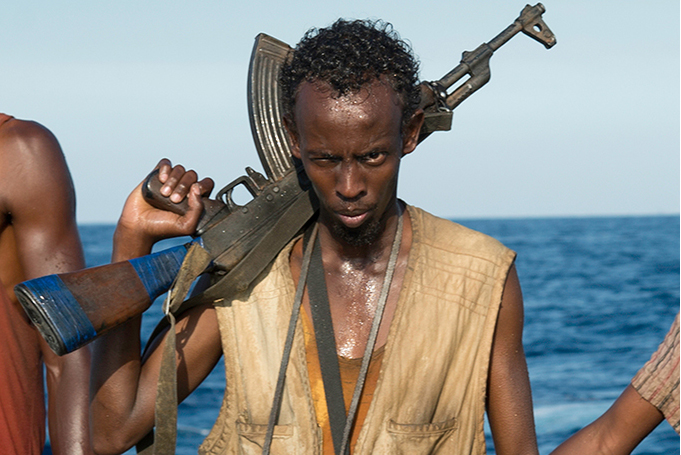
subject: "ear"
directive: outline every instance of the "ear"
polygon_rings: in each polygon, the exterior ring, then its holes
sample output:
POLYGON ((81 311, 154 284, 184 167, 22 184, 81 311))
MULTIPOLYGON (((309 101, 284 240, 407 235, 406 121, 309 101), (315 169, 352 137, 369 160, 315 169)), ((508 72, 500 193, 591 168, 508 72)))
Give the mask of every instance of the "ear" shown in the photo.
POLYGON ((404 126, 403 137, 403 156, 404 156, 412 152, 418 144, 418 139, 420 131, 424 121, 424 111, 419 108, 414 113, 408 123, 404 126))
POLYGON ((301 159, 299 141, 297 130, 294 123, 286 114, 283 118, 283 123, 288 134, 291 142, 291 149, 292 155, 296 158, 301 159))

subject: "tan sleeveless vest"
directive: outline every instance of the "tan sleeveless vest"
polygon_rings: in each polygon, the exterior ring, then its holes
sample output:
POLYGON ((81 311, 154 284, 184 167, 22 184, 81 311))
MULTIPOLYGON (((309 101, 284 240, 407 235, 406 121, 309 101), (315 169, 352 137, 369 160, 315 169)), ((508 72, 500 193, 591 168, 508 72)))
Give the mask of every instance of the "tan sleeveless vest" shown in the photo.
MULTIPOLYGON (((389 335, 374 398, 355 447, 354 454, 484 454, 486 449, 483 429, 487 378, 491 345, 504 284, 515 254, 494 239, 451 222, 437 218, 417 208, 409 207, 413 236, 406 275, 389 335)), ((251 288, 217 309, 225 360, 226 380, 225 397, 216 423, 199 450, 205 454, 261 454, 295 291, 289 265, 290 244, 251 288)), ((287 374, 279 424, 276 428, 271 453, 276 454, 321 454, 321 432, 316 422, 308 378, 301 321, 298 326, 287 374)))

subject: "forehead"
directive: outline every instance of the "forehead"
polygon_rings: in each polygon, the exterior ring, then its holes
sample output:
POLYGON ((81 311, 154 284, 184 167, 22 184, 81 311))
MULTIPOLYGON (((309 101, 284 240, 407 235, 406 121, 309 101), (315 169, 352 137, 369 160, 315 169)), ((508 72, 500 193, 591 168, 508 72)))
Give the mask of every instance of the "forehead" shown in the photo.
POLYGON ((362 86, 361 90, 342 95, 335 92, 327 82, 302 82, 297 92, 294 111, 295 123, 300 127, 305 124, 316 123, 322 121, 340 124, 351 122, 362 122, 367 123, 401 121, 402 113, 402 107, 399 96, 388 83, 379 79, 362 86))

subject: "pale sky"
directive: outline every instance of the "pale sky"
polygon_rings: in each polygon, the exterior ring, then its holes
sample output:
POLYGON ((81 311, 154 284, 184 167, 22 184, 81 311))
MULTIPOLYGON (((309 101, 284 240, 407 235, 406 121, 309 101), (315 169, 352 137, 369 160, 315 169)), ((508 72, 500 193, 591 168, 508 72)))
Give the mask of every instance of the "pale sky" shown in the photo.
MULTIPOLYGON (((526 4, 521 1, 346 1, 330 3, 315 1, 57 1, 23 0, 4 4, 0 16, 0 112, 38 121, 54 131, 64 150, 77 190, 79 223, 115 222, 127 195, 163 156, 214 178, 220 188, 244 173, 246 165, 261 170, 251 136, 246 105, 247 71, 254 38, 261 31, 294 45, 309 27, 330 25, 337 17, 386 19, 410 42, 420 60, 422 80, 437 80, 459 63, 462 51, 475 49, 511 24, 526 4)), ((544 19, 559 41, 551 51, 520 33, 491 58, 491 81, 454 111, 453 131, 434 134, 403 161, 399 195, 408 202, 447 218, 679 214, 679 1, 546 0, 544 19)))

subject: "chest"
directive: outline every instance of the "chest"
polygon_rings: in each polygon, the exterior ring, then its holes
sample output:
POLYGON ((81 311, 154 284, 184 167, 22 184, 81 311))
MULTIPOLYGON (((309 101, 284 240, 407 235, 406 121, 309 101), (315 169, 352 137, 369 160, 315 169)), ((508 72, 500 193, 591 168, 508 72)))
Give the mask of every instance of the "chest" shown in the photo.
MULTIPOLYGON (((339 356, 349 359, 357 359, 363 356, 377 310, 384 282, 385 273, 381 270, 375 270, 371 273, 364 273, 355 269, 346 268, 342 270, 330 270, 325 273, 325 280, 337 352, 339 356)), ((398 263, 392 281, 386 284, 390 287, 385 304, 385 308, 380 323, 378 335, 374 349, 379 349, 385 345, 399 298, 400 290, 402 286, 406 264, 398 263)), ((312 320, 312 313, 310 307, 309 294, 305 293, 303 304, 308 315, 312 320)))

